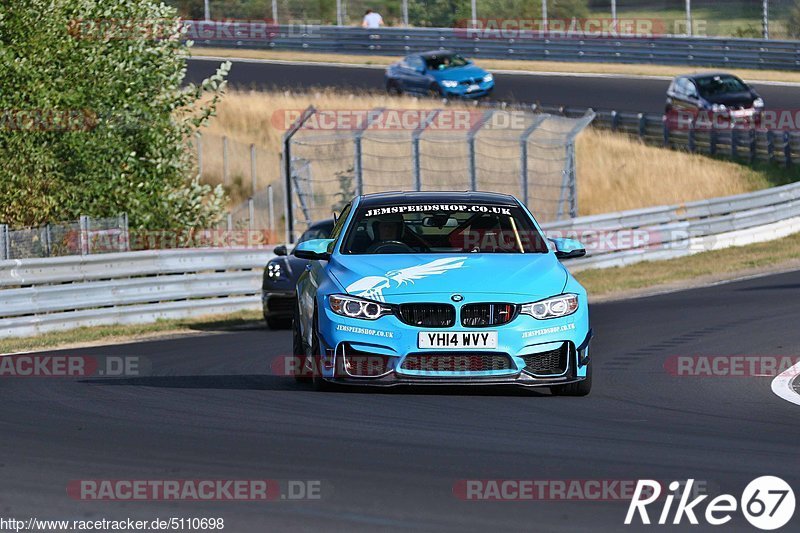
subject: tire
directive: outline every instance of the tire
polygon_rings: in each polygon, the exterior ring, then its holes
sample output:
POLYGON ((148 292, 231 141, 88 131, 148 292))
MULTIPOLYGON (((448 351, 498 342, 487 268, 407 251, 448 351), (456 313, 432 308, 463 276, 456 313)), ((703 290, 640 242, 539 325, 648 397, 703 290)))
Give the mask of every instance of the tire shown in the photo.
POLYGON ((429 95, 434 98, 441 99, 445 98, 444 94, 441 88, 438 84, 434 83, 429 87, 428 92, 429 95))
POLYGON ((272 330, 284 330, 292 328, 292 319, 285 318, 269 317, 265 317, 265 321, 268 328, 272 330))
POLYGON ((313 379, 304 371, 307 354, 300 331, 298 316, 299 312, 296 306, 295 311, 295 318, 292 322, 293 326, 293 356, 300 360, 300 368, 295 369, 294 378, 299 383, 310 383, 313 379))
POLYGON ((572 396, 579 397, 586 396, 590 393, 592 385, 592 363, 589 361, 587 368, 587 374, 585 379, 581 381, 558 386, 551 387, 551 394, 558 396, 572 396))
POLYGON ((321 376, 322 370, 321 349, 317 332, 318 324, 318 319, 317 310, 315 306, 312 324, 312 343, 310 349, 311 356, 314 361, 314 366, 315 370, 312 375, 312 382, 313 386, 316 391, 329 391, 334 387, 321 376))
POLYGON ((394 96, 402 96, 403 92, 399 85, 396 81, 389 81, 387 84, 387 94, 394 96))

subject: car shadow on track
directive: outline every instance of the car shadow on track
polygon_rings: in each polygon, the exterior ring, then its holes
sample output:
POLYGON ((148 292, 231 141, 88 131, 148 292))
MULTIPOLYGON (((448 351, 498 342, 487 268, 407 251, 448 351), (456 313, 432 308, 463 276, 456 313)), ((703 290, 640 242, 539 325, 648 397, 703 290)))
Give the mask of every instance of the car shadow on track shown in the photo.
POLYGON ((82 383, 97 385, 151 387, 164 388, 226 389, 235 390, 264 390, 287 391, 298 390, 303 388, 292 379, 284 377, 265 375, 199 375, 195 376, 148 376, 117 378, 101 378, 81 380, 82 383))
MULTIPOLYGON (((313 392, 311 385, 299 383, 290 377, 265 375, 198 375, 196 376, 150 376, 83 379, 81 383, 104 386, 126 386, 168 388, 238 390, 262 390, 292 392, 313 392)), ((405 386, 381 387, 337 386, 330 393, 385 394, 442 395, 497 396, 531 396, 546 397, 551 396, 546 389, 539 390, 514 387, 482 386, 405 386)), ((318 394, 325 394, 328 392, 318 392, 318 394)))

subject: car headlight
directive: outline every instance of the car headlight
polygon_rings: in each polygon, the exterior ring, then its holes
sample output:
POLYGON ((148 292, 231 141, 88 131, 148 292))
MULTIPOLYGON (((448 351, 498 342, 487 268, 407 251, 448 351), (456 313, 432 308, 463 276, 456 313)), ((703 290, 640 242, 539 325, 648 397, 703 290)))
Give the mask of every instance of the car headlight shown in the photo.
POLYGON ((282 266, 278 261, 273 263, 269 263, 267 267, 267 274, 270 279, 276 279, 282 277, 282 266))
POLYGON ((441 82, 442 86, 446 87, 447 88, 454 88, 458 86, 459 82, 451 80, 444 80, 442 81, 441 82))
POLYGON ((493 81, 493 76, 490 72, 483 77, 483 82, 489 82, 493 81))
POLYGON ((713 112, 721 112, 726 110, 727 109, 725 105, 723 104, 712 104, 711 108, 713 112))
POLYGON ((759 108, 763 108, 764 106, 764 101, 761 97, 757 98, 753 101, 753 107, 759 108))
POLYGON ((575 312, 578 308, 578 296, 575 294, 564 294, 536 302, 525 304, 521 306, 520 313, 528 315, 540 320, 567 316, 575 312))
POLYGON ((351 296, 339 295, 329 295, 329 302, 331 309, 334 313, 351 318, 355 318, 369 320, 374 320, 386 315, 393 313, 391 307, 380 303, 351 296))

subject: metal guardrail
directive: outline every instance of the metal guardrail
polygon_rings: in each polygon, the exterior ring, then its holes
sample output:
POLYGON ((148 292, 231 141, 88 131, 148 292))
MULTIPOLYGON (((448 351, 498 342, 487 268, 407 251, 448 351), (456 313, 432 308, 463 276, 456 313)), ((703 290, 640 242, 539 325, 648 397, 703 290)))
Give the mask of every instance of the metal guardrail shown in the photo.
POLYGON ((523 33, 512 38, 495 38, 480 31, 473 33, 466 29, 440 28, 395 28, 367 29, 345 26, 300 25, 296 26, 271 26, 265 31, 263 23, 187 21, 188 33, 197 45, 233 48, 253 48, 359 54, 398 55, 433 49, 448 49, 476 58, 625 63, 643 63, 763 69, 800 70, 800 41, 727 38, 662 36, 652 37, 626 36, 612 37, 543 35, 538 32, 523 33))
POLYGON ((94 256, 78 256, 0 261, 0 337, 32 335, 50 331, 85 326, 151 322, 162 319, 229 313, 242 310, 259 308, 261 279, 264 266, 273 255, 271 249, 190 249, 113 253, 94 256))
POLYGON ((800 182, 788 185, 744 194, 672 205, 577 218, 542 225, 548 236, 572 237, 581 240, 587 248, 587 257, 568 262, 571 271, 620 266, 642 261, 675 258, 729 246, 770 240, 800 230, 800 182))
MULTIPOLYGON (((725 127, 697 124, 691 121, 679 122, 674 118, 671 122, 663 115, 647 113, 618 112, 614 110, 593 110, 596 116, 591 126, 638 137, 641 141, 651 145, 725 158, 749 163, 762 162, 773 163, 788 167, 794 164, 800 164, 800 131, 793 129, 771 129, 749 125, 737 124, 733 127, 725 127)), ((586 109, 560 106, 534 104, 532 108, 539 112, 564 115, 570 117, 578 117, 586 113, 586 109)))
MULTIPOLYGON (((100 255, 26 259, 0 261, 0 337, 23 336, 76 327, 149 322, 164 319, 228 313, 248 309, 258 309, 263 268, 273 255, 270 247, 254 249, 191 249, 113 253, 100 255)), ((775 239, 800 230, 800 182, 752 193, 686 203, 576 218, 542 225, 548 235, 582 239, 589 253, 586 257, 565 263, 572 271, 620 266, 645 261, 674 258, 725 247, 775 239)))
POLYGON ((726 128, 698 126, 693 122, 678 128, 661 115, 637 113, 618 113, 614 111, 597 112, 596 126, 634 135, 649 144, 681 149, 694 153, 702 153, 710 155, 745 160, 750 163, 758 161, 782 164, 787 167, 800 161, 800 132, 792 130, 775 130, 751 126, 745 129, 741 126, 726 128))

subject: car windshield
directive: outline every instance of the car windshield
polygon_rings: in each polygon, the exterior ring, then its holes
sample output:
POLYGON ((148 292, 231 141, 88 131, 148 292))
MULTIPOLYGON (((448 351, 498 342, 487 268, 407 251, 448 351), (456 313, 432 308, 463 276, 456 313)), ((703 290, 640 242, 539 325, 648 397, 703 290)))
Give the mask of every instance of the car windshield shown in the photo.
POLYGON ((741 80, 734 76, 728 75, 723 75, 719 76, 712 76, 695 79, 699 92, 702 97, 707 98, 730 93, 736 93, 745 92, 749 90, 747 86, 741 80))
POLYGON ((347 254, 438 253, 546 253, 548 248, 544 239, 527 214, 516 206, 474 205, 435 205, 411 204, 363 208, 359 209, 350 225, 341 252, 347 254))
POLYGON ((459 55, 455 54, 450 55, 445 55, 429 56, 424 58, 428 69, 433 70, 443 70, 451 68, 464 66, 468 64, 468 61, 459 55))
POLYGON ((324 224, 312 226, 303 233, 298 240, 298 244, 309 240, 318 239, 324 239, 329 238, 333 228, 333 221, 328 224, 324 224))

